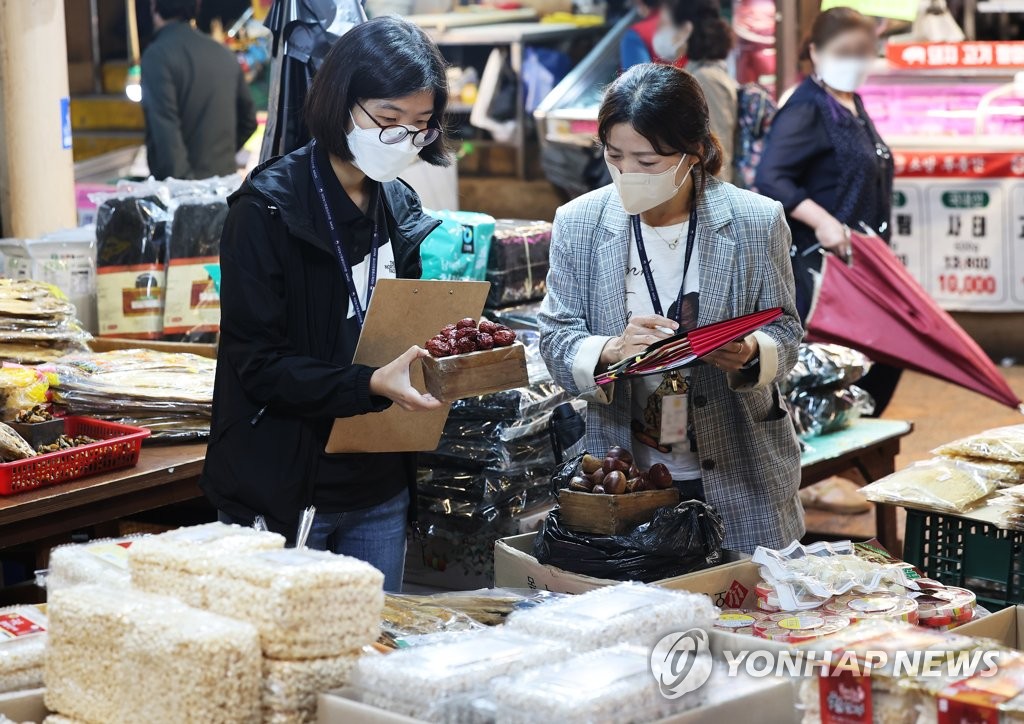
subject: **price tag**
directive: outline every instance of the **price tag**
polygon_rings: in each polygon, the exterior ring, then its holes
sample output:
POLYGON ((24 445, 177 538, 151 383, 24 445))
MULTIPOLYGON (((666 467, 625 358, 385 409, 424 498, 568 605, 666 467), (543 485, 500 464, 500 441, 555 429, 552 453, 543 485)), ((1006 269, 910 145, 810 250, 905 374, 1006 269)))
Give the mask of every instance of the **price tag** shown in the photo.
POLYGON ((659 442, 663 445, 669 445, 687 440, 688 411, 687 406, 687 394, 674 394, 663 397, 661 403, 661 421, 659 442))

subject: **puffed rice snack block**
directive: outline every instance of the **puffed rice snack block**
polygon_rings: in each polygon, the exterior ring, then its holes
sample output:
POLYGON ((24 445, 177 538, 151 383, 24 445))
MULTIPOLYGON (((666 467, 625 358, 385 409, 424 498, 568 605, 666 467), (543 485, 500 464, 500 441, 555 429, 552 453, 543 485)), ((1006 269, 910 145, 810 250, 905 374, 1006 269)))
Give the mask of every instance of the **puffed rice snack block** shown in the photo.
POLYGON ((0 609, 0 693, 19 691, 41 687, 43 682, 43 670, 48 626, 46 614, 38 606, 24 605, 0 609))
POLYGON ((106 724, 185 724, 248 724, 260 721, 261 662, 257 632, 251 625, 186 606, 178 600, 130 589, 113 591, 97 586, 81 586, 54 593, 48 607, 50 630, 45 667, 46 707, 67 717, 106 724))
POLYGON ((286 549, 236 555, 223 555, 210 560, 212 576, 205 579, 209 610, 254 624, 259 631, 264 655, 270 658, 291 660, 340 656, 356 652, 377 639, 384 601, 382 573, 370 565, 357 559, 328 552, 305 549, 286 549))
POLYGON ((133 585, 147 592, 175 597, 190 605, 200 608, 208 608, 206 597, 208 587, 203 584, 204 578, 212 574, 211 562, 214 557, 225 554, 283 549, 285 538, 275 533, 216 522, 203 525, 181 528, 141 539, 134 543, 129 552, 129 566, 133 585))
POLYGON ((48 593, 75 585, 92 584, 103 585, 113 588, 124 588, 131 585, 128 563, 128 550, 140 536, 133 537, 101 539, 81 544, 71 544, 59 546, 53 549, 50 554, 46 585, 48 593))
POLYGON ((301 660, 287 660, 263 659, 263 690, 262 701, 265 724, 270 721, 307 723, 316 721, 317 694, 340 688, 346 684, 358 658, 355 654, 342 656, 301 660))

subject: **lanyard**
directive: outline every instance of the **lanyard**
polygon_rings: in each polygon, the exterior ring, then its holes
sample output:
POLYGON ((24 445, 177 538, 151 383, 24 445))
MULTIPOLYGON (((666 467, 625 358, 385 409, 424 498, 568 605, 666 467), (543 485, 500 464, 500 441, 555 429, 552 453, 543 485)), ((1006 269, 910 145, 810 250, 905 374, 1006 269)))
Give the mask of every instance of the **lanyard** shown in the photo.
MULTIPOLYGON (((641 224, 639 214, 631 217, 638 252, 644 277, 651 299, 655 315, 665 316, 650 266, 650 261, 646 252, 641 230, 641 224)), ((682 322, 682 305, 685 294, 686 277, 690 264, 695 242, 696 226, 696 204, 690 210, 685 253, 683 276, 681 283, 676 306, 677 322, 682 322)))
MULTIPOLYGON (((347 286, 350 300, 358 323, 361 329, 364 322, 366 311, 361 305, 353 276, 352 268, 345 254, 337 227, 327 199, 322 178, 316 158, 315 140, 310 153, 311 170, 314 184, 319 195, 333 245, 347 286)), ((378 254, 380 243, 380 238, 377 209, 375 209, 369 267, 369 275, 366 298, 368 307, 377 279, 378 254)), ((377 196, 377 206, 380 206, 380 190, 377 196)))

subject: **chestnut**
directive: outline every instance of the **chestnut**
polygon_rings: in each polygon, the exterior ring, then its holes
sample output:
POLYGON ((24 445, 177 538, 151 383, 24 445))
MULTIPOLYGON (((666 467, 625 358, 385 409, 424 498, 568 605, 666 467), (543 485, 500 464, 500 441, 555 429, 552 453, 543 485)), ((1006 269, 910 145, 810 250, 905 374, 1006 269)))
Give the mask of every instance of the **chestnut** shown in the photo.
POLYGON ((634 479, 640 477, 641 473, 640 469, 636 466, 635 461, 630 467, 630 468, 626 476, 630 479, 634 479))
POLYGON ((587 482, 584 478, 576 476, 572 478, 569 483, 568 489, 573 491, 582 492, 589 492, 593 484, 587 482))
POLYGON ((627 481, 626 489, 626 493, 631 493, 640 492, 640 487, 643 482, 641 478, 637 477, 633 477, 627 481))
POLYGON ((665 464, 657 463, 652 466, 647 475, 650 482, 655 489, 668 489, 672 487, 673 483, 672 476, 665 464))
POLYGON ((601 485, 595 485, 591 492, 595 494, 606 494, 606 489, 601 485))
POLYGON ((602 467, 606 475, 617 471, 624 474, 628 472, 630 465, 620 458, 606 457, 602 467))
POLYGON ((581 464, 583 472, 588 474, 593 473, 600 469, 601 469, 603 461, 590 454, 585 454, 582 459, 581 464))
POLYGON ((634 458, 630 451, 620 446, 614 446, 606 452, 606 457, 611 457, 623 460, 628 466, 633 464, 634 458))
POLYGON ((603 484, 605 474, 602 468, 598 468, 594 473, 590 474, 590 478, 593 482, 594 485, 599 485, 603 484))
POLYGON ((624 474, 619 471, 613 471, 605 476, 603 487, 609 494, 616 495, 623 494, 626 490, 627 480, 624 474))

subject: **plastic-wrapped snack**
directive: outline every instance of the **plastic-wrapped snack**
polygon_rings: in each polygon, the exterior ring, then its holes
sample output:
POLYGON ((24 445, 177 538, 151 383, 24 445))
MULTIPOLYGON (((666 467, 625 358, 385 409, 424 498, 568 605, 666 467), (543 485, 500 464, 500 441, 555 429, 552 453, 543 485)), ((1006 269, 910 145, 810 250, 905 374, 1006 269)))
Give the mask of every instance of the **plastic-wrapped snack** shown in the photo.
POLYGON ((113 588, 123 588, 131 585, 131 579, 128 567, 128 550, 139 536, 119 538, 101 539, 82 544, 69 544, 56 547, 50 553, 49 566, 46 578, 46 586, 49 593, 74 585, 93 584, 102 585, 113 588))
POLYGON ((964 512, 979 501, 997 490, 1000 480, 991 478, 988 471, 969 462, 947 458, 936 458, 931 460, 920 462, 860 488, 861 493, 874 502, 919 506, 953 512, 964 512))
POLYGON ((29 605, 0 609, 0 693, 30 689, 42 686, 43 680, 43 669, 47 636, 47 617, 40 607, 29 605))
POLYGON ((755 587, 755 594, 757 598, 758 609, 763 612, 774 613, 782 611, 781 604, 773 586, 765 581, 760 581, 755 587))
POLYGON ((568 646, 562 643, 537 638, 503 628, 454 635, 452 641, 403 649, 383 656, 365 656, 359 659, 351 678, 351 685, 358 699, 368 704, 408 716, 434 722, 450 722, 458 720, 466 702, 458 700, 461 696, 484 688, 497 677, 567 658, 571 655, 568 646))
POLYGON ((915 624, 919 621, 918 603, 913 597, 882 591, 868 594, 850 594, 838 597, 827 603, 822 607, 824 611, 847 617, 852 622, 869 619, 879 619, 904 622, 915 624))
POLYGON ((430 597, 410 596, 386 594, 381 624, 381 644, 397 649, 399 640, 412 636, 421 636, 444 632, 480 630, 484 626, 465 614, 445 607, 432 601, 430 597))
POLYGON ((87 724, 89 723, 77 719, 57 714, 51 714, 44 719, 43 724, 87 724))
POLYGON ((1004 489, 1024 483, 1024 462, 1009 462, 973 457, 969 458, 965 457, 950 456, 938 458, 953 461, 959 465, 969 466, 970 470, 982 476, 995 481, 1004 489))
POLYGON ((264 722, 275 720, 299 722, 305 724, 316 720, 317 694, 340 688, 346 684, 357 659, 353 654, 345 656, 299 660, 287 660, 263 659, 263 687, 262 702, 264 722))
POLYGON ((953 681, 948 681, 945 687, 934 693, 933 704, 922 706, 918 724, 933 724, 937 722, 997 722, 1004 724, 1024 721, 1024 656, 1015 651, 999 651, 993 672, 985 668, 969 677, 960 677, 953 681))
POLYGON ((258 634, 252 625, 191 608, 177 600, 129 589, 115 591, 95 586, 81 586, 53 593, 48 608, 50 628, 45 666, 46 704, 49 709, 79 720, 111 724, 201 722, 246 723, 259 721, 261 665, 258 634))
POLYGON ((767 618, 767 613, 756 611, 749 611, 738 609, 723 609, 714 623, 715 628, 733 633, 748 635, 754 635, 753 625, 767 618))
POLYGON ((974 457, 1013 463, 1024 463, 1024 425, 1017 425, 992 429, 951 442, 936 449, 932 452, 938 455, 960 457, 974 457))
MULTIPOLYGON (((567 724, 595 724, 601 722, 645 722, 656 721, 699 706, 704 698, 703 687, 676 699, 669 699, 661 694, 657 680, 651 673, 651 654, 647 647, 620 645, 578 655, 566 661, 543 666, 512 677, 497 680, 492 687, 497 706, 496 724, 532 724, 537 721, 567 724)), ((711 655, 699 655, 693 658, 689 675, 697 679, 710 677, 712 668, 711 655)))
POLYGON ((279 659, 300 659, 341 656, 355 652, 378 639, 384 601, 383 574, 371 565, 353 558, 310 549, 285 549, 251 553, 227 554, 211 557, 209 564, 210 575, 199 578, 193 585, 203 588, 208 610, 252 623, 259 631, 264 655, 279 659))
POLYGON ((566 643, 580 653, 617 643, 652 645, 666 630, 682 630, 698 626, 709 626, 719 613, 707 595, 663 589, 632 582, 602 588, 523 611, 513 612, 506 625, 515 630, 566 643))
POLYGON ((944 588, 929 590, 916 597, 919 613, 919 621, 921 625, 936 628, 940 628, 970 622, 974 617, 977 605, 976 594, 963 588, 953 587, 944 588))
POLYGON ((129 566, 133 585, 147 592, 176 597, 189 604, 201 608, 208 608, 206 596, 207 586, 199 585, 199 576, 208 576, 213 572, 212 561, 219 554, 283 549, 285 541, 284 536, 241 526, 212 523, 178 529, 136 541, 129 550, 129 566))
POLYGON ((824 611, 793 611, 769 614, 763 619, 752 623, 753 635, 760 638, 794 644, 821 639, 842 631, 851 624, 848 617, 824 611))

